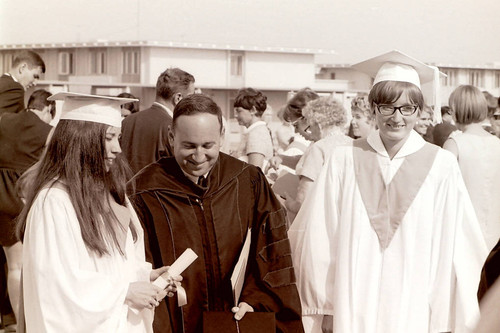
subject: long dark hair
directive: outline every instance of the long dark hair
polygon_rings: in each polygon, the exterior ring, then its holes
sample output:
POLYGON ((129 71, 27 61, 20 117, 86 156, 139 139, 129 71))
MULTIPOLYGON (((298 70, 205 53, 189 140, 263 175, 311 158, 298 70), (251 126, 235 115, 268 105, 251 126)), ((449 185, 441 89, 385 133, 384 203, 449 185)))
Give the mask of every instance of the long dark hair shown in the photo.
POLYGON ((126 181, 128 173, 127 165, 119 155, 107 173, 105 163, 105 141, 108 125, 93 122, 69 120, 60 120, 44 155, 36 171, 36 177, 29 177, 33 182, 26 187, 26 203, 18 219, 17 231, 19 239, 23 240, 29 211, 37 195, 42 189, 53 186, 57 183, 63 184, 69 196, 77 215, 83 240, 89 250, 94 251, 99 255, 110 254, 109 244, 123 254, 124 249, 120 248, 116 233, 122 226, 117 219, 111 208, 109 194, 120 205, 126 205, 126 181))

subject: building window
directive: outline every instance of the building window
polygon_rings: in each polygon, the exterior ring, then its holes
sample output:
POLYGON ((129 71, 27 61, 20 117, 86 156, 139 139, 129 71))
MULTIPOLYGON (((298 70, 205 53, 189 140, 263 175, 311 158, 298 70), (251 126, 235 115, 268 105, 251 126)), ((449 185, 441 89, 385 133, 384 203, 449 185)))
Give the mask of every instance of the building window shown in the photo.
POLYGON ((91 50, 90 55, 90 69, 92 74, 105 74, 106 72, 106 51, 104 50, 91 50))
POLYGON ((442 80, 442 85, 447 86, 452 86, 452 87, 457 85, 457 71, 454 69, 445 69, 441 71, 447 76, 443 79, 442 80))
POLYGON ((478 87, 482 87, 483 85, 483 71, 481 70, 470 70, 469 73, 469 84, 478 87))
POLYGON ((59 55, 59 62, 58 71, 60 75, 69 75, 74 73, 74 56, 72 52, 60 52, 59 55))
POLYGON ((495 74, 494 83, 495 81, 495 88, 500 88, 500 71, 496 71, 495 74))
POLYGON ((243 76, 243 63, 244 57, 243 53, 234 53, 232 52, 230 56, 231 76, 243 76))
POLYGON ((1 76, 1 73, 8 72, 12 66, 13 54, 11 53, 5 53, 3 54, 2 67, 3 65, 2 70, 0 74, 1 76))
POLYGON ((331 80, 335 80, 336 78, 336 73, 335 72, 331 72, 330 74, 330 78, 331 80))
POLYGON ((138 50, 127 50, 123 52, 123 74, 139 74, 140 64, 140 54, 138 50))
POLYGON ((229 119, 235 119, 236 117, 234 109, 234 105, 235 99, 233 96, 233 98, 229 98, 228 106, 229 110, 229 119))

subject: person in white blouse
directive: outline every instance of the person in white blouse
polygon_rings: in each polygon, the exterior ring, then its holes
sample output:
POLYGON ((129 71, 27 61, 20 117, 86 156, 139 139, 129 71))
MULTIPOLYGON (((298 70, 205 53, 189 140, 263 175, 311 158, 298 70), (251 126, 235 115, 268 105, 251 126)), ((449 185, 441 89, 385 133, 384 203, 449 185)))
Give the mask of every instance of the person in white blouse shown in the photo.
POLYGON ((234 103, 235 116, 239 124, 245 127, 244 138, 244 147, 241 159, 264 170, 267 162, 273 155, 273 143, 270 130, 262 119, 262 116, 267 108, 267 97, 257 90, 252 88, 244 88, 239 90, 234 103))
POLYGON ((483 128, 482 123, 487 118, 488 104, 482 92, 476 87, 469 85, 462 85, 455 89, 450 96, 449 104, 452 109, 456 125, 461 132, 454 133, 444 144, 443 148, 449 150, 456 156, 467 188, 476 212, 488 249, 492 250, 499 240, 500 236, 500 190, 500 139, 483 128))
POLYGON ((153 310, 166 295, 176 290, 175 285, 171 284, 165 289, 160 289, 151 282, 167 270, 166 266, 153 271, 150 264, 146 262, 142 228, 136 214, 127 198, 125 190, 126 168, 120 156, 121 151, 119 141, 121 119, 120 104, 134 100, 109 97, 66 93, 59 93, 49 99, 64 99, 62 114, 46 151, 37 168, 32 170, 35 174, 25 193, 26 204, 19 217, 18 233, 24 244, 23 253, 23 276, 22 281, 25 322, 27 332, 152 332, 153 310))
POLYGON ((482 264, 487 254, 485 243, 456 159, 451 153, 426 142, 413 129, 424 104, 421 82, 439 82, 439 71, 397 51, 393 51, 358 64, 352 67, 375 77, 368 99, 379 130, 370 133, 366 139, 355 140, 352 146, 340 146, 333 151, 301 208, 289 231, 292 253, 302 305, 303 322, 306 332, 328 331, 357 333, 372 332, 382 333, 470 332, 478 320, 479 310, 476 294, 482 264))
POLYGON ((286 196, 285 206, 287 207, 289 214, 289 219, 293 220, 303 202, 318 176, 330 153, 338 146, 351 144, 353 139, 346 135, 347 114, 342 102, 331 96, 324 96, 308 102, 302 111, 305 121, 308 124, 307 131, 311 133, 310 138, 313 142, 307 149, 297 164, 295 170, 299 180, 296 197, 286 196))

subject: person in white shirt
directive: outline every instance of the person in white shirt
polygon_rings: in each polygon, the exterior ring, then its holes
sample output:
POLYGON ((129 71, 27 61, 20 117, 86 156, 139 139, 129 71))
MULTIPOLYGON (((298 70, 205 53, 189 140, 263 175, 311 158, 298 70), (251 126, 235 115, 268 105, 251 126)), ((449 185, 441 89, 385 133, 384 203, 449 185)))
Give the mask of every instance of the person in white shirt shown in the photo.
POLYGON ((487 116, 488 109, 486 99, 479 89, 470 85, 462 85, 455 89, 450 96, 449 104, 452 109, 456 124, 460 131, 451 136, 444 144, 443 148, 449 150, 456 156, 467 188, 477 215, 489 252, 496 245, 500 237, 500 207, 498 203, 500 199, 500 139, 483 128, 482 123, 487 116))
POLYGON ((287 195, 285 205, 288 210, 290 221, 295 216, 318 176, 328 156, 337 146, 352 144, 352 138, 346 135, 346 130, 347 116, 346 111, 341 102, 330 95, 321 97, 311 101, 305 106, 302 112, 308 125, 307 129, 311 134, 310 138, 314 142, 307 149, 297 164, 295 171, 300 180, 295 199, 287 195))
POLYGON ((267 162, 273 155, 273 143, 270 131, 266 123, 262 120, 262 116, 267 108, 267 97, 257 90, 252 88, 244 88, 239 90, 234 103, 235 116, 239 124, 245 127, 244 138, 244 146, 242 154, 243 160, 264 170, 267 162))

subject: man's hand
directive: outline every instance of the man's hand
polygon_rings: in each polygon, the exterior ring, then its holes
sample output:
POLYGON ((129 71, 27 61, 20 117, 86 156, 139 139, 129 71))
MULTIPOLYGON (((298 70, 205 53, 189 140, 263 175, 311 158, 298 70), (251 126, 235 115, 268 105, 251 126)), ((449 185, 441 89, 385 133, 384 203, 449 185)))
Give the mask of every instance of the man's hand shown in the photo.
POLYGON ((282 163, 283 163, 283 159, 280 156, 276 155, 269 159, 268 163, 269 167, 271 167, 276 170, 277 170, 282 163))
POLYGON ((239 307, 234 307, 232 308, 232 312, 235 313, 235 317, 234 315, 235 320, 241 320, 247 312, 254 312, 254 310, 250 305, 245 302, 240 302, 238 306, 239 307))
MULTIPOLYGON (((182 276, 178 275, 180 276, 171 277, 169 276, 167 280, 167 286, 164 290, 165 294, 161 294, 163 296, 158 298, 158 301, 161 301, 165 296, 172 297, 175 295, 173 294, 177 292, 177 287, 181 287, 182 276)), ((151 271, 150 278, 151 282, 155 281, 156 279, 164 273, 167 272, 170 266, 164 266, 162 267, 151 271)))
POLYGON ((295 214, 297 214, 301 207, 301 203, 300 202, 296 200, 287 193, 285 193, 285 206, 287 209, 295 214))

